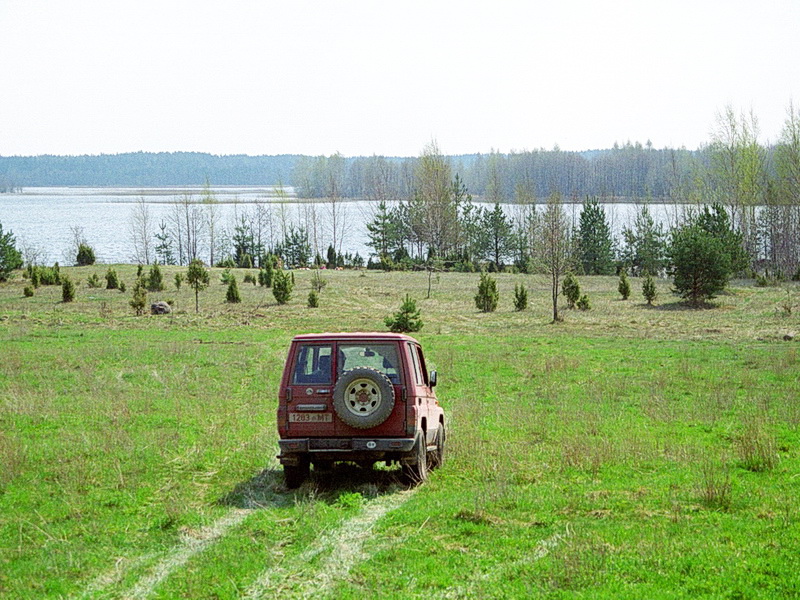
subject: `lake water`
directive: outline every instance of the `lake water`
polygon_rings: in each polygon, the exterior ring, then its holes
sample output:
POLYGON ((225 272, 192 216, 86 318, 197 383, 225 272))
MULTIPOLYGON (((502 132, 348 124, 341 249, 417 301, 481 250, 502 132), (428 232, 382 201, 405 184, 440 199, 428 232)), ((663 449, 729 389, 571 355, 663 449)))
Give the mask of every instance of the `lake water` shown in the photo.
MULTIPOLYGON (((87 241, 94 249, 98 263, 134 263, 134 255, 131 225, 138 202, 144 201, 155 231, 160 221, 169 221, 177 200, 186 195, 199 202, 203 192, 202 187, 158 188, 118 188, 42 187, 24 189, 20 193, 0 194, 0 221, 4 232, 13 231, 19 248, 36 251, 40 261, 50 264, 57 261, 65 265, 72 264, 75 256, 69 256, 69 249, 74 246, 72 228, 81 227, 87 241)), ((242 216, 260 210, 266 219, 265 238, 280 241, 283 227, 290 225, 306 225, 310 232, 316 222, 316 241, 322 255, 332 240, 332 216, 330 203, 295 199, 291 188, 283 188, 289 196, 281 198, 272 187, 213 187, 212 191, 217 203, 218 223, 230 232, 242 216)), ((340 202, 336 209, 337 229, 340 233, 342 252, 359 253, 366 259, 369 255, 366 224, 371 218, 375 205, 365 201, 340 202)), ((604 205, 611 227, 617 234, 632 221, 636 211, 635 204, 616 203, 604 205)), ((653 217, 667 226, 674 222, 682 209, 672 205, 654 204, 649 207, 653 217)), ((565 209, 577 226, 581 204, 565 204, 565 209)), ((515 205, 504 206, 507 215, 513 217, 518 209, 515 205)), ((206 252, 200 255, 207 261, 206 252)))

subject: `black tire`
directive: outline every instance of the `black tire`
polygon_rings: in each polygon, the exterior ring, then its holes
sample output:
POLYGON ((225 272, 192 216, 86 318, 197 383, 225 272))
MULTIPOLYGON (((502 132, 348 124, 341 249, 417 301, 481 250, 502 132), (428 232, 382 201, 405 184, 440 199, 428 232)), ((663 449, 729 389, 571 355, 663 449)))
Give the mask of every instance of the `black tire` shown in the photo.
POLYGON ((402 467, 402 473, 404 482, 409 485, 415 485, 423 483, 428 479, 428 472, 427 447, 424 431, 417 434, 413 451, 416 459, 416 464, 410 465, 404 464, 402 467))
POLYGON ((438 427, 435 440, 436 448, 431 454, 430 468, 432 470, 444 465, 445 455, 446 430, 443 424, 438 427))
POLYGON ((334 409, 341 420, 352 427, 360 429, 367 429, 372 428, 384 422, 392 412, 395 403, 394 389, 390 380, 382 373, 374 369, 366 367, 360 367, 343 372, 338 379, 333 392, 333 405, 334 409))
POLYGON ((309 477, 309 465, 308 461, 301 461, 299 465, 296 466, 284 465, 284 472, 285 484, 288 489, 296 489, 309 477))

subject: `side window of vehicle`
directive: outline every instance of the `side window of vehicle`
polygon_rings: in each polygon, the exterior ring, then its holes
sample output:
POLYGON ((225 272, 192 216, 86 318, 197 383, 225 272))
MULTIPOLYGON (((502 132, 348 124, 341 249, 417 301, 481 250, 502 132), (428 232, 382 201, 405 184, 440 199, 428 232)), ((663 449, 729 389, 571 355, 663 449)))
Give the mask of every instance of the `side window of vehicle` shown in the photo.
POLYGON ((415 347, 415 353, 418 358, 420 368, 423 380, 425 385, 429 384, 428 378, 428 374, 423 355, 419 347, 415 347))
POLYGON ((329 345, 303 345, 299 349, 296 355, 296 360, 293 375, 292 384, 330 384, 332 381, 332 347, 329 345))
POLYGON ((412 362, 415 375, 415 380, 417 385, 421 385, 425 382, 421 374, 421 369, 417 352, 417 347, 410 343, 409 342, 408 346, 410 354, 412 358, 412 362))

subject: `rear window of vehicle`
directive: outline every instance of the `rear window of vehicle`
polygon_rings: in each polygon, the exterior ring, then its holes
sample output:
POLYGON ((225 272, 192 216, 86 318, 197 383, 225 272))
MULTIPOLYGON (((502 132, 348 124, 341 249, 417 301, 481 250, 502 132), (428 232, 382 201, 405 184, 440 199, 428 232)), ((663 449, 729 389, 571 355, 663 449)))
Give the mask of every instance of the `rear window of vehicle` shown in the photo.
POLYGON ((354 344, 340 344, 338 348, 338 360, 337 369, 339 373, 359 367, 368 367, 376 370, 386 375, 393 384, 400 384, 400 366, 396 344, 370 344, 366 345, 354 344))
POLYGON ((293 384, 328 384, 332 383, 332 345, 302 345, 298 350, 294 367, 292 381, 293 384))

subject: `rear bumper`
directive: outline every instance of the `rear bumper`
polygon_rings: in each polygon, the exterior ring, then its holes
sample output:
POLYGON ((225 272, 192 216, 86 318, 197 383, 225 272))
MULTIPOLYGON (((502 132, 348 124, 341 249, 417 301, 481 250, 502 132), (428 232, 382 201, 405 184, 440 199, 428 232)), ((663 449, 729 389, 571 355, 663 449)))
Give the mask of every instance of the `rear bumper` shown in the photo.
POLYGON ((278 458, 283 465, 295 466, 302 460, 306 459, 315 460, 348 461, 397 459, 411 452, 414 446, 415 438, 293 438, 279 440, 280 454, 278 458))

